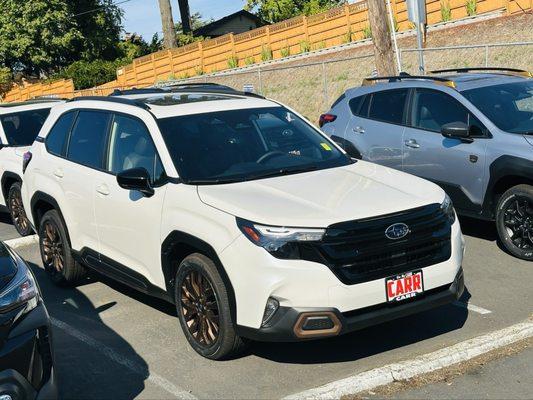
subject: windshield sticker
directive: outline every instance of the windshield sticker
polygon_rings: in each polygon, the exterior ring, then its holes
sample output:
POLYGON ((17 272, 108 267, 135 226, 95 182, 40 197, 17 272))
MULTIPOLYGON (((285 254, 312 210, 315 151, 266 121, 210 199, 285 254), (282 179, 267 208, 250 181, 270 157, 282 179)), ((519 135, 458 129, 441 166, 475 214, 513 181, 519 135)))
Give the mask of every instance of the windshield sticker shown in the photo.
POLYGON ((332 147, 326 143, 323 142, 319 144, 323 147, 321 148, 323 148, 327 151, 332 151, 332 147))

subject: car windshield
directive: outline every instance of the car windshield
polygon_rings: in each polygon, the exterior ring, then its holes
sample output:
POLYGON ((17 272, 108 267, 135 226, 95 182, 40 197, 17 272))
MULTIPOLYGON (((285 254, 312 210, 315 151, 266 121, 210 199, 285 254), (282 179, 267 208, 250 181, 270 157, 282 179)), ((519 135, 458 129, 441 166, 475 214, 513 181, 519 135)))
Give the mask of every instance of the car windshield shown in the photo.
POLYGON ((533 80, 523 80, 525 81, 519 82, 489 86, 463 91, 463 95, 491 120, 498 128, 512 133, 527 134, 533 134, 533 80))
POLYGON ((342 166, 352 163, 351 159, 343 153, 305 121, 283 107, 270 107, 268 108, 244 109, 165 118, 158 121, 162 134, 181 179, 190 184, 211 184, 236 182, 342 166))

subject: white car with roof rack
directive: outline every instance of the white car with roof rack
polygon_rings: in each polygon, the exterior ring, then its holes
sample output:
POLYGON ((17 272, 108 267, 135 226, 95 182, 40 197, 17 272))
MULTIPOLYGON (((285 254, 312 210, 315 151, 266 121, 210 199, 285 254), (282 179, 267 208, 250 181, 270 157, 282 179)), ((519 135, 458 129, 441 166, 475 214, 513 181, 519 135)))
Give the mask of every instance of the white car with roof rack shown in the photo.
POLYGON ((62 100, 46 99, 37 99, 18 103, 0 103, 0 173, 1 185, 0 206, 5 207, 10 214, 13 223, 19 234, 23 236, 29 235, 32 231, 22 204, 20 192, 23 174, 22 167, 23 155, 29 148, 38 134, 48 115, 51 108, 62 100))
POLYGON ((80 98, 54 108, 31 151, 32 157, 26 167, 23 200, 38 234, 45 271, 58 285, 75 284, 90 268, 140 290, 174 303, 186 339, 199 354, 212 359, 221 359, 239 353, 248 339, 270 341, 297 341, 338 335, 456 301, 464 288, 462 266, 464 242, 452 204, 439 187, 422 179, 370 163, 351 159, 333 142, 294 111, 274 101, 230 90, 187 87, 168 92, 146 93, 110 98, 80 98))

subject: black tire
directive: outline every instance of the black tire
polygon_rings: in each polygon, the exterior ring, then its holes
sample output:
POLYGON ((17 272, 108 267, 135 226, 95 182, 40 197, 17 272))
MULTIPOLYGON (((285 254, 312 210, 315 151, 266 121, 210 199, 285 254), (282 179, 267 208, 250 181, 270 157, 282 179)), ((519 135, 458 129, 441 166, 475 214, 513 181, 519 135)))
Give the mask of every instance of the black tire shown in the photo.
POLYGON ((213 261, 202 254, 194 253, 185 258, 178 267, 175 278, 175 301, 178 317, 184 333, 189 343, 197 353, 209 359, 218 360, 234 357, 243 351, 246 346, 245 342, 236 334, 231 316, 229 300, 227 290, 221 278, 213 261), (218 325, 218 332, 214 326, 218 325), (194 329, 198 329, 195 335, 194 329))
POLYGON ((39 243, 42 261, 45 271, 54 284, 61 286, 72 286, 81 281, 86 276, 86 271, 84 267, 75 261, 72 256, 71 249, 67 234, 66 228, 59 214, 56 210, 50 210, 44 214, 40 222, 39 231, 39 243))
POLYGON ((11 185, 8 194, 7 203, 11 218, 12 222, 18 233, 22 236, 27 236, 33 233, 33 230, 28 219, 22 203, 21 192, 21 182, 16 182, 11 185))
POLYGON ((513 255, 524 260, 533 261, 533 186, 523 184, 512 187, 503 194, 498 203, 496 213, 496 221, 499 237, 504 247, 513 255))

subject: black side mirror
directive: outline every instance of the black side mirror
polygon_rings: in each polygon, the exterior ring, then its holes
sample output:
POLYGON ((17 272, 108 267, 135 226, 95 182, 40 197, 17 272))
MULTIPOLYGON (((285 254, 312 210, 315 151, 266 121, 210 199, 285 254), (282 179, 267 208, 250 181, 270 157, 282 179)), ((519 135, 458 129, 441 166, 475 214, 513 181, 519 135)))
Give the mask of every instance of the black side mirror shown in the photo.
POLYGON ((464 142, 468 142, 469 143, 474 141, 470 136, 470 130, 467 124, 460 122, 453 122, 443 125, 441 129, 441 134, 445 137, 458 139, 464 142))
POLYGON ((134 168, 132 169, 125 170, 117 174, 117 181, 120 187, 124 189, 131 190, 135 190, 140 192, 146 197, 151 197, 155 192, 152 187, 151 180, 150 176, 148 172, 145 168, 134 168))

